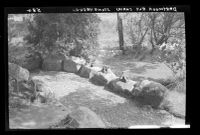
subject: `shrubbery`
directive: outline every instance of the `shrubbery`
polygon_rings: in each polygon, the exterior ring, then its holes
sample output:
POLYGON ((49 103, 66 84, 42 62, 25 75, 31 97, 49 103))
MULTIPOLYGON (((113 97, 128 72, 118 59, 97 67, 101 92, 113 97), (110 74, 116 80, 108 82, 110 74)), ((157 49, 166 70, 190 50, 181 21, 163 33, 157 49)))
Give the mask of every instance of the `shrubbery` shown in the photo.
POLYGON ((132 46, 135 51, 131 51, 137 54, 135 56, 140 58, 139 55, 143 55, 147 51, 143 48, 147 48, 150 52, 150 56, 156 56, 155 59, 162 62, 165 61, 168 63, 175 62, 179 62, 177 63, 181 64, 181 61, 185 59, 184 57, 185 53, 185 23, 184 14, 182 13, 177 13, 157 12, 141 13, 124 13, 124 30, 127 34, 129 37, 130 46, 132 46), (172 46, 175 45, 176 43, 176 46, 172 46))
POLYGON ((66 13, 64 14, 36 14, 32 22, 29 22, 28 28, 29 30, 29 34, 23 39, 27 40, 29 44, 33 44, 28 48, 31 53, 36 52, 40 53, 43 57, 47 56, 48 54, 72 56, 82 56, 87 58, 90 54, 95 54, 95 50, 98 46, 97 39, 98 28, 98 24, 100 20, 96 14, 90 13, 66 13))

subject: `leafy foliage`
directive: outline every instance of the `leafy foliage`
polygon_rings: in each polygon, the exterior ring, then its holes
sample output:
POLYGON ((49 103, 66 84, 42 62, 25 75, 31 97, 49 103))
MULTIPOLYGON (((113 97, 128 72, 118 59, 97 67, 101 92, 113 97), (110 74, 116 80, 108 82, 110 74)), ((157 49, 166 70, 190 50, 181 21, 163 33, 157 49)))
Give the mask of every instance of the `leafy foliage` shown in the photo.
POLYGON ((142 13, 126 13, 124 19, 127 22, 125 26, 133 48, 134 52, 140 55, 140 54, 144 54, 144 47, 147 48, 151 48, 150 54, 154 57, 155 54, 156 59, 160 61, 166 61, 167 63, 171 62, 175 62, 182 63, 185 61, 185 29, 184 14, 182 13, 157 12, 152 12, 146 13, 140 12, 142 13), (175 44, 177 45, 172 49, 169 49, 175 44))
POLYGON ((185 30, 184 14, 182 13, 178 13, 160 12, 151 12, 147 13, 139 13, 131 14, 131 13, 126 16, 129 34, 133 44, 138 43, 138 42, 143 40, 143 36, 146 36, 149 41, 148 41, 152 46, 159 45, 160 45, 165 42, 165 43, 169 41, 174 38, 183 40, 182 39, 184 38, 185 30), (148 32, 145 34, 146 30, 148 32))
POLYGON ((10 14, 8 16, 8 60, 9 62, 21 65, 24 61, 23 56, 27 54, 27 48, 23 45, 27 44, 23 41, 23 37, 27 34, 28 34, 27 22, 26 20, 22 21, 17 21, 12 18, 17 16, 18 15, 10 14))
POLYGON ((55 14, 51 13, 53 14, 36 14, 33 21, 28 23, 30 24, 28 26, 29 30, 29 34, 24 39, 28 41, 28 43, 32 44, 29 49, 32 52, 37 52, 43 55, 43 57, 46 55, 50 54, 63 55, 84 56, 88 56, 91 52, 90 51, 95 49, 98 45, 96 40, 97 40, 98 27, 97 26, 100 20, 97 16, 96 14, 90 13, 81 13, 55 14))

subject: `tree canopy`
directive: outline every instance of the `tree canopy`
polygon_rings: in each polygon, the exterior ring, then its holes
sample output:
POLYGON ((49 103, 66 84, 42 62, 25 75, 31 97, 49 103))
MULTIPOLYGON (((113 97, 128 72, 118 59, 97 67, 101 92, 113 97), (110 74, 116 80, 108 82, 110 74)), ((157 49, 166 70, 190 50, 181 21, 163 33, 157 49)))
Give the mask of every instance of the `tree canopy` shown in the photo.
POLYGON ((100 20, 96 14, 92 13, 89 14, 85 13, 50 13, 48 14, 35 14, 33 20, 34 21, 27 21, 28 25, 29 33, 24 39, 28 41, 29 44, 32 44, 30 48, 29 48, 31 52, 36 52, 41 54, 44 56, 50 54, 81 56, 86 57, 93 52, 94 48, 98 47, 97 38, 97 34, 99 31, 97 26, 100 21, 100 20))

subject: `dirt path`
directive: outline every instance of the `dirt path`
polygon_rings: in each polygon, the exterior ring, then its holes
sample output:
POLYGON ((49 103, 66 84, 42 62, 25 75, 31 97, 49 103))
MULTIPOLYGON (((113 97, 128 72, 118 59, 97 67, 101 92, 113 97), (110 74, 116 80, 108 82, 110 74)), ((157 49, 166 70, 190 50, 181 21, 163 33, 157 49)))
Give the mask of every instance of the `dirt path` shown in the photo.
MULTIPOLYGON (((127 127, 133 125, 150 125, 154 124, 157 125, 168 124, 172 124, 176 119, 168 114, 167 112, 162 112, 146 108, 142 108, 138 107, 135 103, 117 95, 104 89, 104 87, 94 85, 87 80, 89 79, 82 78, 77 75, 71 73, 59 72, 44 72, 37 75, 33 76, 33 78, 42 80, 55 92, 57 97, 59 98, 61 103, 68 108, 76 108, 79 106, 85 106, 89 108, 95 112, 101 117, 108 127, 127 127)), ((182 123, 185 121, 178 120, 182 123)))
POLYGON ((104 89, 104 87, 94 85, 85 78, 81 78, 80 76, 70 73, 60 72, 41 72, 38 74, 32 74, 32 78, 40 80, 46 85, 53 90, 61 104, 61 105, 57 104, 47 105, 34 105, 28 109, 20 110, 16 110, 17 113, 13 114, 10 114, 10 126, 13 128, 34 128, 32 129, 40 128, 47 128, 52 122, 62 118, 66 115, 72 110, 80 106, 85 106, 92 110, 99 115, 107 127, 127 127, 135 125, 163 125, 180 124, 184 124, 184 120, 178 119, 172 116, 166 112, 153 110, 150 108, 144 108, 138 107, 136 103, 125 98, 117 95, 109 91, 104 89))
POLYGON ((46 128, 50 125, 60 120, 70 112, 70 110, 61 104, 51 103, 53 104, 46 104, 48 105, 40 104, 33 104, 29 106, 26 107, 28 108, 12 109, 13 110, 9 112, 9 127, 12 129, 41 129, 46 128))

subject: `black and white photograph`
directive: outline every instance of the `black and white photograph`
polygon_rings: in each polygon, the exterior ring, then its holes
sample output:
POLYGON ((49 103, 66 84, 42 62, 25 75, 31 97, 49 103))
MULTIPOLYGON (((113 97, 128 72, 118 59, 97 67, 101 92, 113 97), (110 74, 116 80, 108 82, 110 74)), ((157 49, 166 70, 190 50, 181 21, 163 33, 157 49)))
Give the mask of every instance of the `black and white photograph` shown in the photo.
POLYGON ((24 13, 7 13, 8 79, 8 117, 9 129, 71 129, 90 128, 113 129, 121 128, 128 129, 132 129, 146 127, 160 128, 161 127, 185 127, 189 128, 186 122, 186 34, 187 36, 186 28, 185 13, 169 7, 171 11, 165 10, 161 8, 148 10, 144 12, 144 8, 116 8, 115 12, 109 12, 110 8, 76 8, 75 6, 71 12, 43 12, 43 8, 31 8, 24 11, 24 13))

